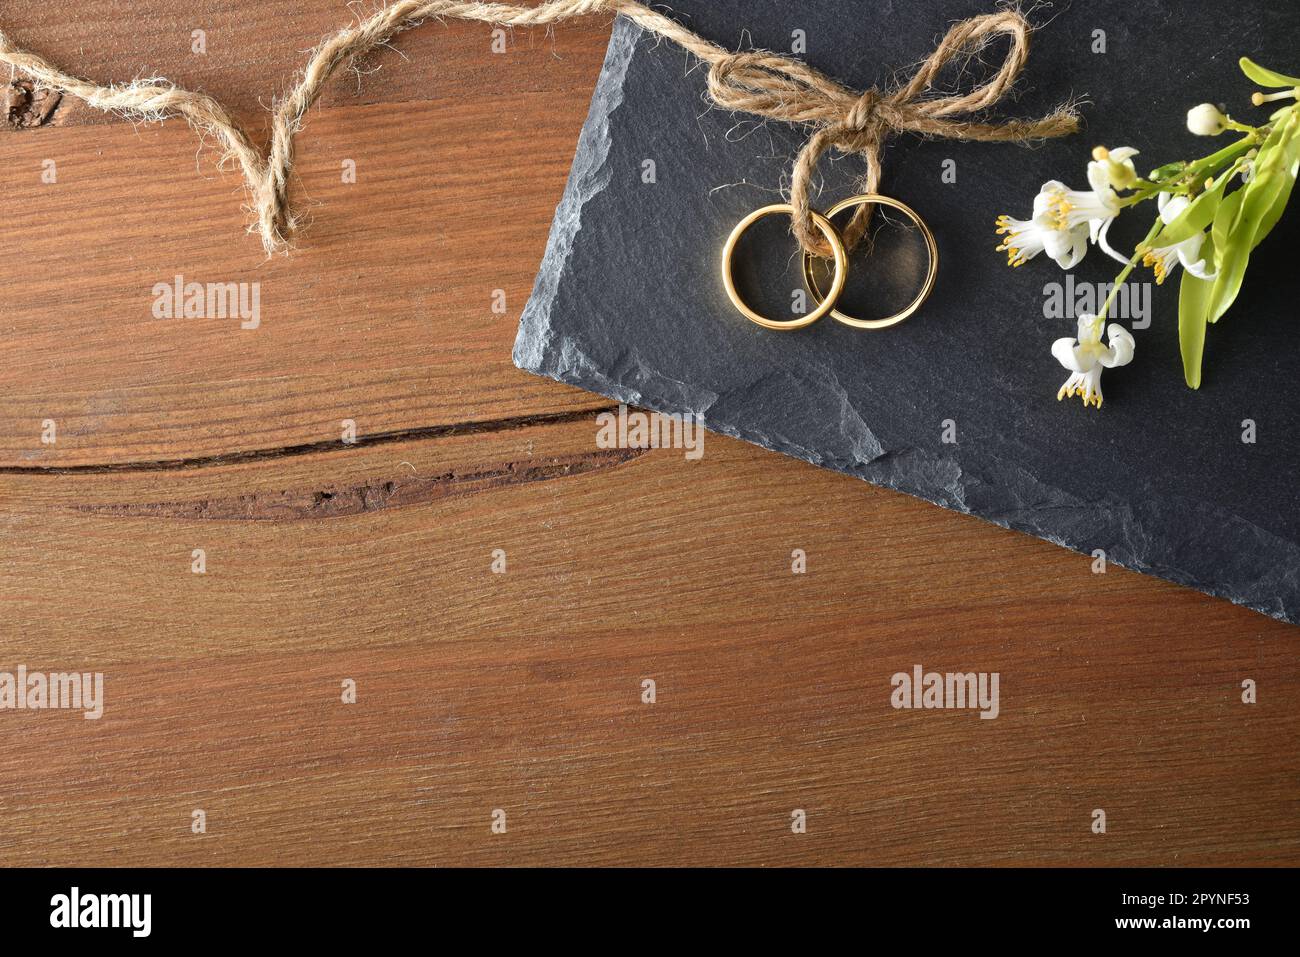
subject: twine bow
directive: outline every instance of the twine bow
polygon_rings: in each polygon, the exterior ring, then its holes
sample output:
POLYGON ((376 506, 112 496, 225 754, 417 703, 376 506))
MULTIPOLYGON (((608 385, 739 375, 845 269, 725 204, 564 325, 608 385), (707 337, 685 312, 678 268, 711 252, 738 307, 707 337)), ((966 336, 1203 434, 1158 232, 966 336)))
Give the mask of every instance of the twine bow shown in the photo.
MULTIPOLYGON (((876 191, 881 177, 881 150, 890 133, 901 131, 965 140, 1018 141, 1063 135, 1077 129, 1077 117, 1068 105, 1041 119, 990 124, 957 118, 993 105, 1008 91, 1023 67, 1028 52, 1029 24, 1018 11, 1008 10, 957 23, 907 84, 892 92, 853 92, 799 61, 765 52, 733 53, 705 39, 672 18, 636 0, 553 0, 529 7, 477 0, 397 0, 328 38, 315 49, 293 88, 277 102, 272 114, 270 144, 262 150, 221 103, 206 94, 187 90, 159 78, 107 86, 75 76, 13 43, 0 30, 0 60, 45 87, 76 96, 92 106, 150 120, 182 115, 201 135, 212 137, 243 173, 266 253, 284 251, 299 226, 288 199, 295 154, 295 136, 328 81, 337 71, 428 18, 462 19, 513 27, 549 26, 570 18, 602 12, 618 13, 710 64, 709 93, 719 106, 788 122, 816 124, 817 129, 798 157, 791 183, 795 235, 803 248, 821 256, 826 246, 811 224, 808 189, 819 159, 830 147, 864 156, 867 167, 863 191, 876 191), (1013 45, 997 76, 965 95, 920 99, 942 68, 961 52, 972 55, 999 33, 1011 36, 1013 45)), ((870 205, 856 215, 843 235, 847 246, 857 243, 869 225, 870 205)))
MULTIPOLYGON (((881 151, 891 133, 910 132, 927 136, 979 141, 1021 141, 1065 135, 1078 129, 1078 116, 1068 104, 1040 119, 991 123, 974 121, 968 117, 997 103, 1010 90, 1023 68, 1029 52, 1030 25, 1018 11, 1008 10, 955 23, 935 50, 904 86, 885 93, 875 87, 859 94, 798 60, 760 51, 730 54, 712 63, 708 80, 709 95, 719 107, 792 123, 811 123, 818 127, 796 158, 790 186, 794 234, 803 249, 823 258, 830 256, 829 247, 811 221, 809 192, 819 160, 832 147, 843 153, 861 155, 867 165, 860 192, 877 193, 882 176, 881 151), (965 94, 922 98, 940 72, 959 55, 972 56, 998 35, 1011 36, 1011 47, 996 76, 965 94)), ((843 231, 845 246, 851 248, 863 238, 874 206, 864 204, 843 231)))

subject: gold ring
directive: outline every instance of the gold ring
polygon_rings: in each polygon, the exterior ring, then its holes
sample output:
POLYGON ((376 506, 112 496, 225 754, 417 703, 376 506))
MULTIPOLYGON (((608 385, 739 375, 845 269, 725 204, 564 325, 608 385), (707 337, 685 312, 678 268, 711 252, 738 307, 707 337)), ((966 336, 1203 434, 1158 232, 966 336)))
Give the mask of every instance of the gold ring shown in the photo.
MULTIPOLYGON (((938 265, 938 250, 933 234, 922 218, 907 205, 895 199, 877 194, 862 194, 847 199, 835 205, 826 215, 831 218, 848 209, 873 203, 898 209, 917 224, 925 241, 929 258, 929 269, 920 293, 904 310, 887 318, 872 320, 857 319, 832 308, 831 317, 842 323, 856 328, 878 330, 900 323, 915 313, 932 292, 936 280, 938 265)), ((824 297, 818 287, 813 271, 812 257, 806 252, 803 257, 803 271, 806 284, 816 300, 823 305, 836 303, 842 285, 833 284, 830 293, 824 297)))
POLYGON ((726 291, 733 305, 751 321, 766 328, 783 331, 790 331, 810 326, 831 311, 844 287, 847 270, 847 253, 838 233, 827 217, 815 212, 811 213, 812 220, 831 246, 835 264, 835 270, 830 290, 824 301, 819 298, 819 307, 799 319, 783 321, 769 319, 753 311, 741 298, 736 289, 732 273, 732 262, 735 249, 741 236, 757 220, 773 214, 794 214, 794 208, 788 204, 774 204, 755 210, 735 226, 723 250, 722 277, 726 291))

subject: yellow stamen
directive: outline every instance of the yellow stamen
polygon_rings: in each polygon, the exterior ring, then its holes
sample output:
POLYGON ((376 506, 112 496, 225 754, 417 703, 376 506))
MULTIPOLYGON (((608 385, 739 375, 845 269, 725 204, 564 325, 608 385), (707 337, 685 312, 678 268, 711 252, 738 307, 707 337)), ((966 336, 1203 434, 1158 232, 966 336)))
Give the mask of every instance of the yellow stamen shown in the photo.
POLYGON ((1261 92, 1255 92, 1252 96, 1252 104, 1259 107, 1265 103, 1290 98, 1300 99, 1300 87, 1290 89, 1282 90, 1272 94, 1266 95, 1261 92))
POLYGON ((1069 225, 1068 221, 1069 215, 1074 208, 1070 202, 1063 193, 1057 193, 1050 202, 1049 208, 1053 216, 1055 228, 1062 231, 1068 229, 1069 225))

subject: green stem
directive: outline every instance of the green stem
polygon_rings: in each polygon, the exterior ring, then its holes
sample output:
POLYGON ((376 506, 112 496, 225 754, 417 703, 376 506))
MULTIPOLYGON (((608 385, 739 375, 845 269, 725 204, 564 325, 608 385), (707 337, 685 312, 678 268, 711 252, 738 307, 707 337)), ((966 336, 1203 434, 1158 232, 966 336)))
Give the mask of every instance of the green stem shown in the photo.
POLYGON ((1162 220, 1157 216, 1155 222, 1145 238, 1137 247, 1128 262, 1118 275, 1109 294, 1096 318, 1098 322, 1104 322, 1108 315, 1109 310, 1122 287, 1140 259, 1142 248, 1154 238, 1162 225, 1162 220))
POLYGON ((1205 158, 1190 163, 1178 178, 1193 184, 1199 184, 1206 176, 1211 175, 1221 167, 1235 160, 1261 141, 1264 137, 1267 127, 1261 127, 1254 130, 1234 143, 1205 158))
POLYGON ((1152 198, 1161 192, 1195 194, 1203 184, 1205 179, 1211 176, 1217 177, 1221 170, 1230 164, 1236 167, 1247 152, 1261 140, 1265 128, 1252 128, 1253 132, 1229 146, 1209 156, 1193 162, 1166 178, 1155 182, 1139 179, 1135 185, 1135 191, 1119 200, 1121 208, 1131 207, 1152 198))
POLYGON ((1176 181, 1172 180, 1168 182, 1149 183, 1145 182, 1139 185, 1136 191, 1120 200, 1120 207, 1127 207, 1135 205, 1153 197, 1162 191, 1174 191, 1173 183, 1176 181))

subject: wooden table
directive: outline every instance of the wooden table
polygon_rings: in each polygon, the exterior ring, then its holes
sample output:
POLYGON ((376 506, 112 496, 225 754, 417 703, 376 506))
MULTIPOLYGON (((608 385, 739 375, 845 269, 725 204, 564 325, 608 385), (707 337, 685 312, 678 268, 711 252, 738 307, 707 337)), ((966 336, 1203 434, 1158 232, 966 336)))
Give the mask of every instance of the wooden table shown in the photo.
MULTIPOLYGON (((488 26, 427 23, 333 86, 300 135, 295 197, 312 221, 292 256, 266 261, 241 212, 241 185, 180 121, 137 125, 65 100, 43 126, 0 132, 5 280, 0 285, 0 669, 103 671, 104 717, 95 722, 69 711, 0 710, 0 853, 8 864, 1300 864, 1300 676, 1295 629, 1218 600, 1114 567, 1094 575, 1090 558, 712 434, 697 463, 678 452, 599 450, 595 416, 609 401, 516 371, 509 356, 608 37, 607 17, 554 30, 512 32, 498 54, 488 26), (892 709, 890 676, 913 667, 1000 673, 1001 715, 892 709), (259 329, 222 319, 154 319, 153 286, 184 280, 261 284, 259 329), (793 550, 807 553, 807 574, 792 574, 793 550), (1244 680, 1257 682, 1258 704, 1241 701, 1244 680)), ((157 73, 216 95, 256 131, 313 44, 352 15, 340 0, 8 2, 0 29, 71 70, 104 81, 157 73)))

